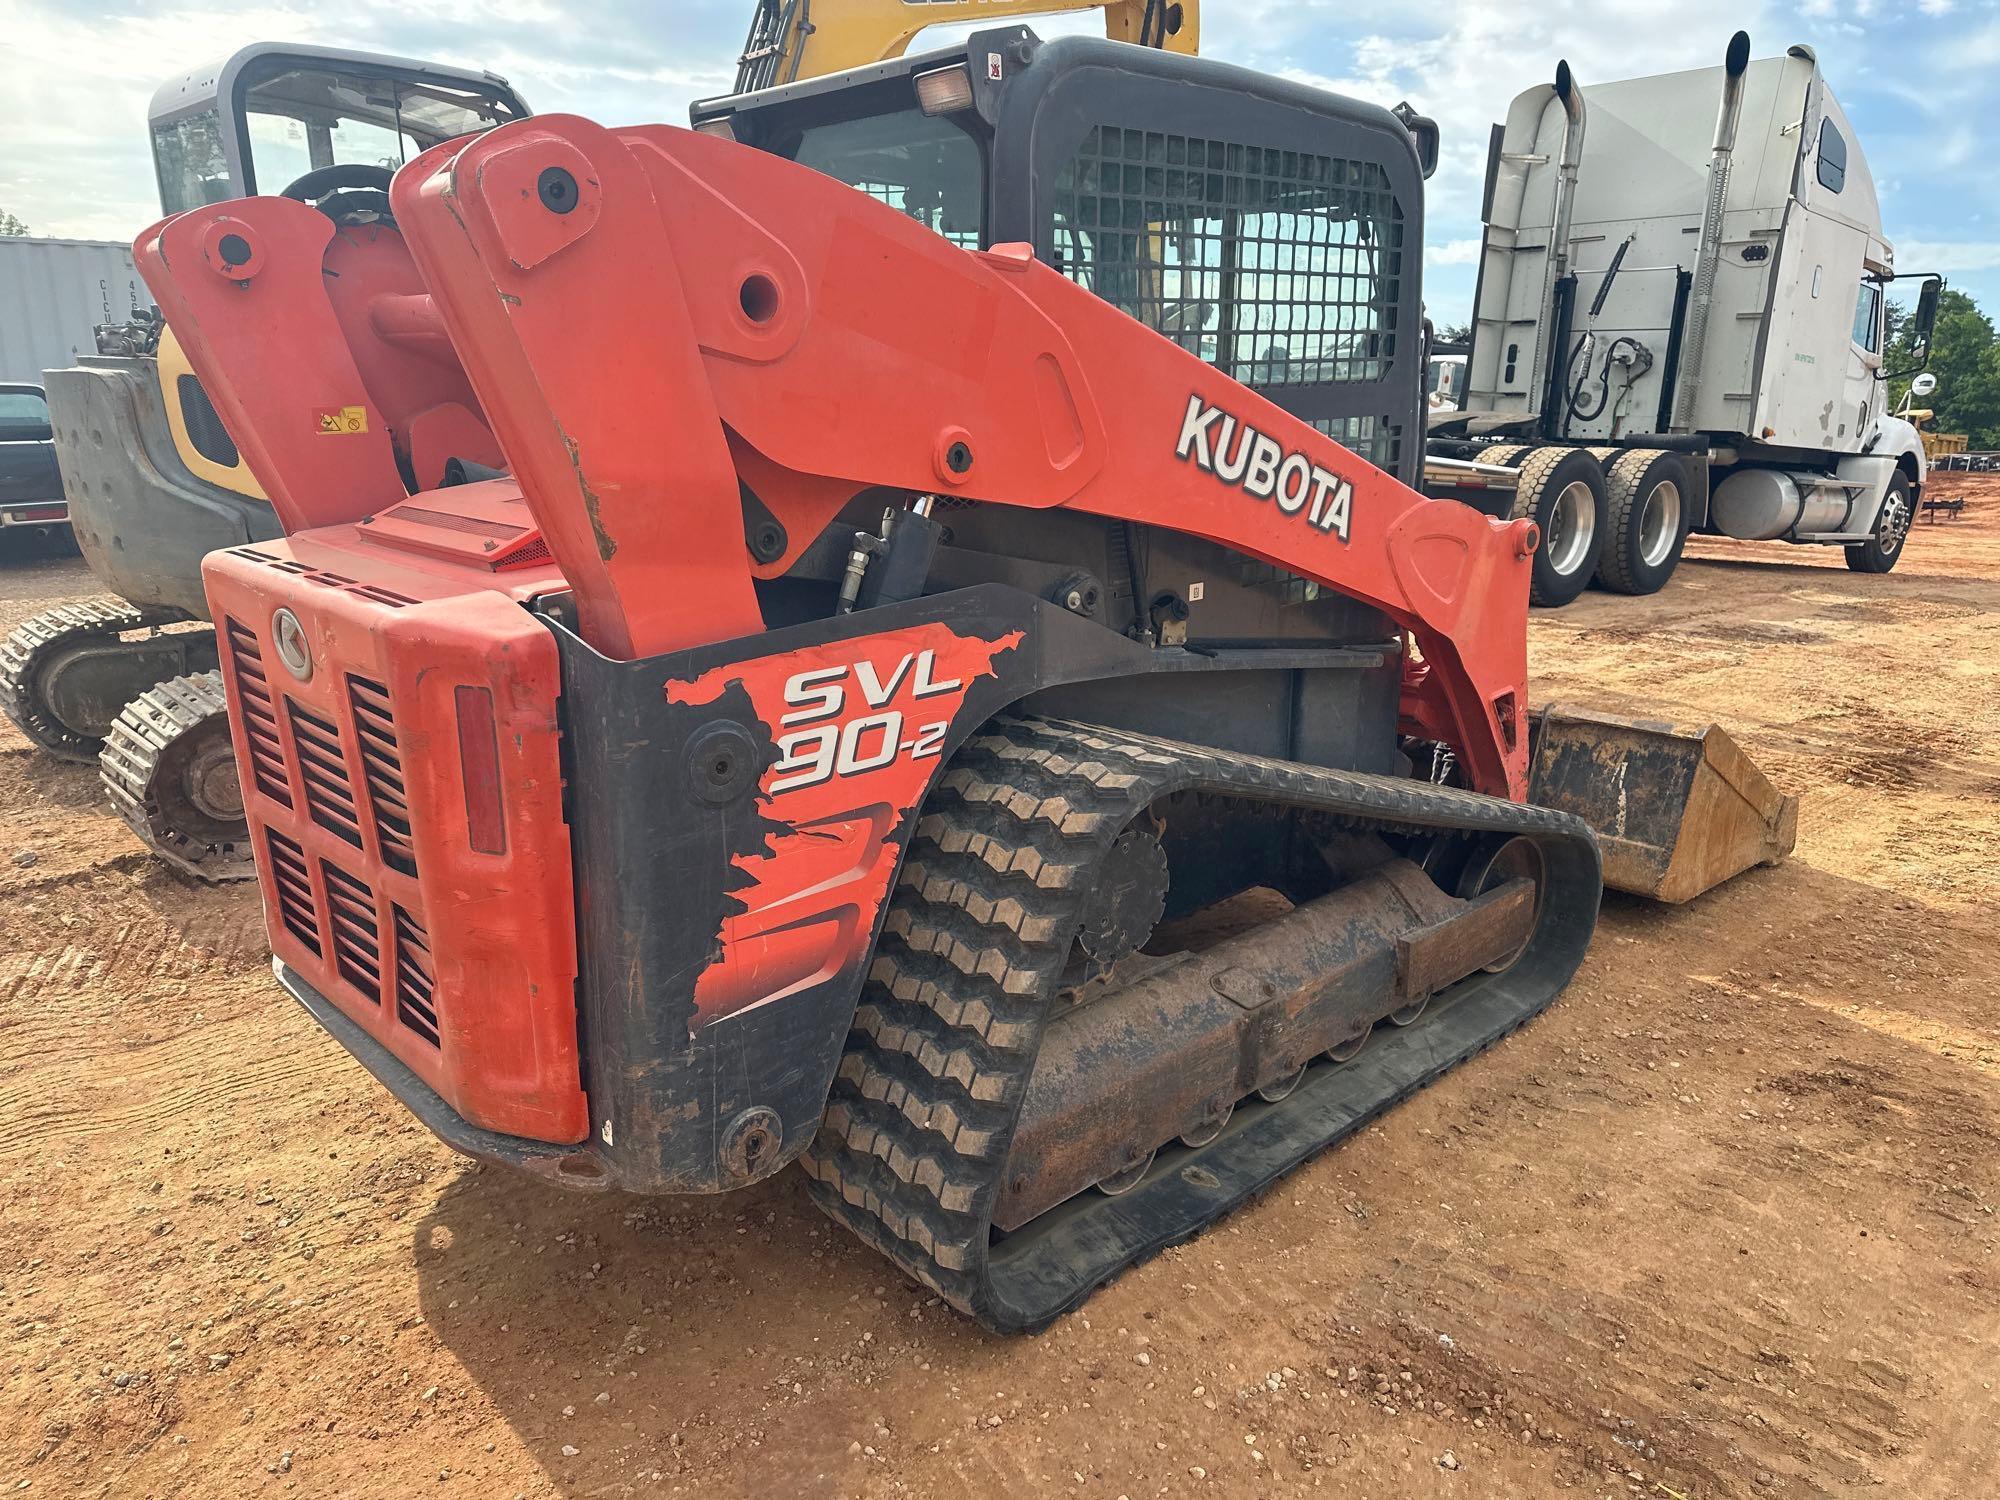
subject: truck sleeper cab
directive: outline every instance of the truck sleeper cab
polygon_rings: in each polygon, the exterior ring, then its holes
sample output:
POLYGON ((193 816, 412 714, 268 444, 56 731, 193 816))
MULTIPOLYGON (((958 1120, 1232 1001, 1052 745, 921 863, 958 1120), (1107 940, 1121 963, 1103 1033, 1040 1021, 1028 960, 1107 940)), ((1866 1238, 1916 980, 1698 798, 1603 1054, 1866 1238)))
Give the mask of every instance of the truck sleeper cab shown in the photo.
MULTIPOLYGON (((1886 407, 1886 369, 1885 293, 1898 276, 1867 163, 1850 124, 1807 46, 1754 62, 1740 32, 1722 66, 1598 85, 1569 77, 1521 93, 1492 137, 1466 399, 1431 422, 1434 453, 1517 468, 1536 452, 1557 446, 1590 454, 1617 490, 1595 515, 1610 585, 1644 593, 1665 583, 1685 532, 1846 547, 1851 567, 1886 572, 1900 553, 1927 472, 1919 433, 1886 407), (1657 512, 1650 538, 1641 538, 1649 499, 1678 513, 1657 512)), ((1915 319, 1920 367, 1939 282, 1924 276, 1915 319)), ((1512 493, 1494 484, 1487 508, 1509 505, 1512 493)))

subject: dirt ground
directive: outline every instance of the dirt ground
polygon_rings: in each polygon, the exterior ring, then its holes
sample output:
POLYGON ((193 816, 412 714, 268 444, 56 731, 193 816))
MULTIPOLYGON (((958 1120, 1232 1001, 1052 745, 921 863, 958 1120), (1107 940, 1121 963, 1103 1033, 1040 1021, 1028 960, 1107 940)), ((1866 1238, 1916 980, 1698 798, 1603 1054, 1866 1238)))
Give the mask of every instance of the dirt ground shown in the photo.
MULTIPOLYGON (((1941 476, 1938 491, 1973 497, 1961 521, 1919 528, 1893 576, 1851 575, 1837 553, 1699 543, 1669 589, 1646 601, 1596 594, 1532 623, 1537 697, 1725 723, 1803 807, 1797 857, 1675 911, 1612 897, 1584 970, 1548 1015, 1196 1240, 1125 1276, 1039 1338, 980 1333, 818 1218, 793 1171, 741 1196, 696 1200, 573 1197, 455 1158, 409 1119, 271 983, 252 891, 196 889, 145 858, 106 809, 92 769, 51 764, 0 724, 0 1307, 0 1489, 58 1496, 759 1495, 1234 1495, 1754 1497, 1989 1494, 2000 1437, 2000 1009, 1993 893, 2000 884, 2000 479, 1941 476)), ((74 557, 0 558, 0 627, 91 586, 74 557)))

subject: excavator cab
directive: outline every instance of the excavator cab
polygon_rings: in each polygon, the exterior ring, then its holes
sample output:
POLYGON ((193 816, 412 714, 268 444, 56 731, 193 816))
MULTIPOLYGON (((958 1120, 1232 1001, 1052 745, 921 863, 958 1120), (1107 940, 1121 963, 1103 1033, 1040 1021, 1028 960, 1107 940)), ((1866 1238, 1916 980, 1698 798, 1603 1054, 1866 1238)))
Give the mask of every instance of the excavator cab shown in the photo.
POLYGON ((1094 10, 1103 12, 1107 39, 1191 55, 1199 52, 1199 0, 924 0, 817 0, 755 0, 749 32, 739 63, 734 92, 739 95, 899 58, 922 32, 950 23, 1003 21, 1011 17, 1094 10))
MULTIPOLYGON (((205 880, 242 879, 253 874, 220 694, 216 647, 200 578, 200 559, 212 549, 276 537, 281 523, 173 334, 153 315, 98 330, 99 353, 45 377, 74 535, 96 582, 110 597, 61 607, 22 623, 0 647, 0 706, 34 743, 61 758, 99 763, 108 797, 142 841, 168 862, 205 880)), ((165 83, 151 101, 149 136, 164 215, 254 195, 288 195, 312 203, 354 240, 395 235, 386 189, 395 169, 425 149, 526 116, 529 108, 505 80, 489 73, 340 49, 263 42, 165 83)))

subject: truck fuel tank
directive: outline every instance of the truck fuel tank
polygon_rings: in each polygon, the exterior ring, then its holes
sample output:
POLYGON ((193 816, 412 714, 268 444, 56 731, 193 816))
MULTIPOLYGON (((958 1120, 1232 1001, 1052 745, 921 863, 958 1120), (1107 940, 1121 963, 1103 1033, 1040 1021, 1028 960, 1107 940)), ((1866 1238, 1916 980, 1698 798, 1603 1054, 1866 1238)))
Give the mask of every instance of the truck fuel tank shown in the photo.
POLYGON ((1815 485, 1810 476, 1797 476, 1777 469, 1745 468, 1733 472, 1713 490, 1709 519, 1724 535, 1741 540, 1772 540, 1791 534, 1843 531, 1849 507, 1846 488, 1815 485))

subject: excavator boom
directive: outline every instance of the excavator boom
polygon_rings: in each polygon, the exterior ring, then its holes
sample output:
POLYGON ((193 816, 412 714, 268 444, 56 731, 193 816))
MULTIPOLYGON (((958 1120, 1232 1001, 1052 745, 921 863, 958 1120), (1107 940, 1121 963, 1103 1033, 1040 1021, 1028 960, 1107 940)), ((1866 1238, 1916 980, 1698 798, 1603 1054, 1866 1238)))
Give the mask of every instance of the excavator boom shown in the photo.
POLYGON ((1194 55, 1199 51, 1199 0, 923 0, 756 0, 750 30, 740 61, 734 92, 742 94, 901 57, 915 38, 929 27, 956 22, 998 23, 1013 18, 1092 10, 1104 11, 1105 33, 1109 39, 1194 55))

